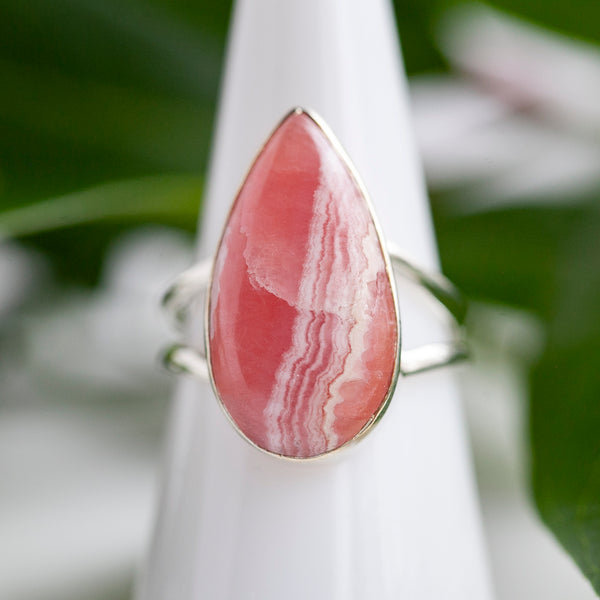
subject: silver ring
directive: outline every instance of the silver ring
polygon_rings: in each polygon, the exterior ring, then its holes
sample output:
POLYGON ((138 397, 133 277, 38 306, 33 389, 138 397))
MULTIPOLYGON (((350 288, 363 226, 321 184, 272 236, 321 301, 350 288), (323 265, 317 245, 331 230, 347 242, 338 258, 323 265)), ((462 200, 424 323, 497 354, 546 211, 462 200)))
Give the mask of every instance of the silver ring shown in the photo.
POLYGON ((185 327, 191 312, 204 310, 204 349, 176 343, 164 355, 165 364, 174 372, 187 373, 210 382, 224 412, 240 435, 256 448, 271 455, 292 460, 307 460, 329 455, 361 439, 380 420, 391 400, 399 375, 409 375, 449 365, 467 358, 468 350, 462 331, 467 303, 453 284, 440 273, 430 273, 416 266, 391 244, 384 244, 368 195, 352 164, 332 133, 319 117, 303 108, 295 108, 281 121, 258 154, 232 206, 215 258, 204 260, 180 275, 163 296, 163 306, 179 328, 185 327), (400 319, 395 281, 396 276, 411 280, 437 300, 451 318, 452 340, 402 351, 400 319))

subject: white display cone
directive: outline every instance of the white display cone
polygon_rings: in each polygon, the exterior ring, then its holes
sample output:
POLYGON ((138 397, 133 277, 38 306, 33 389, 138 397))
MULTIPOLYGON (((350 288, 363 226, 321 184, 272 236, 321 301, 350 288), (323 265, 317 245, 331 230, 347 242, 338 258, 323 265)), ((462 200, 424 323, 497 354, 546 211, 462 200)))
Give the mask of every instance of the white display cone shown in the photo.
MULTIPOLYGON (((477 504, 457 392, 450 369, 400 380, 392 403, 381 423, 362 442, 334 458, 304 464, 279 460, 255 450, 234 431, 207 385, 186 379, 179 386, 170 431, 165 481, 152 547, 138 591, 138 600, 486 600, 491 598, 477 504)), ((314 110, 323 117, 344 145, 366 185, 385 234, 425 267, 437 268, 435 243, 423 180, 413 141, 403 73, 391 7, 386 0, 240 0, 235 8, 203 223, 201 255, 213 254, 234 196, 255 154, 282 116, 297 104, 314 110)), ((443 338, 444 332, 427 311, 400 293, 404 348, 443 338)))

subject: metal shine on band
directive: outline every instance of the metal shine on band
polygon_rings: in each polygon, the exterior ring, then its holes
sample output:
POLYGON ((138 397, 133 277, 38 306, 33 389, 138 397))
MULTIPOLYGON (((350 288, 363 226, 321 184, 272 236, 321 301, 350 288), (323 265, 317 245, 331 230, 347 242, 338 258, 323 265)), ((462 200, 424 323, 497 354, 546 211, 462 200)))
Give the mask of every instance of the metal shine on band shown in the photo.
POLYGON ((446 277, 420 269, 383 238, 364 185, 338 141, 322 120, 307 109, 295 108, 280 122, 255 159, 230 211, 215 259, 202 261, 180 275, 164 296, 163 306, 179 326, 185 325, 190 313, 204 302, 204 349, 177 343, 164 354, 169 369, 210 381, 221 406, 237 432, 254 447, 271 455, 292 460, 308 460, 329 455, 362 438, 379 421, 388 406, 399 377, 434 369, 465 359, 469 353, 461 332, 467 306, 460 293, 446 277), (452 340, 409 350, 401 350, 401 330, 395 276, 409 279, 429 293, 452 318, 452 340))

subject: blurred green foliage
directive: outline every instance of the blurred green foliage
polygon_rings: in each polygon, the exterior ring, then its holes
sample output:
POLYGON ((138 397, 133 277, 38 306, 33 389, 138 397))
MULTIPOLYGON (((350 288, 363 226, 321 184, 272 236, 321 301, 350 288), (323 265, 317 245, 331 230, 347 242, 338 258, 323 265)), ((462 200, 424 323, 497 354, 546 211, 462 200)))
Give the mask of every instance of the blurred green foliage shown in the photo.
MULTIPOLYGON (((223 59, 231 3, 213 0, 0 0, 0 229, 45 252, 63 281, 94 285, 104 251, 117 232, 134 223, 171 223, 193 231, 195 227, 223 59)), ((540 513, 600 593, 600 217, 592 201, 569 207, 503 209, 464 215, 449 212, 443 195, 436 195, 433 209, 445 271, 474 298, 521 307, 535 313, 548 329, 548 344, 543 357, 532 371, 530 412, 533 488, 540 513)), ((434 40, 439 17, 457 0, 398 0, 395 4, 408 73, 449 70, 434 40)), ((497 0, 491 5, 576 37, 600 43, 600 4, 595 0, 497 0)))
POLYGON ((544 353, 531 371, 529 412, 532 486, 539 513, 600 594, 600 429, 600 207, 593 203, 567 208, 516 208, 497 210, 466 216, 444 216, 438 211, 436 220, 440 250, 446 272, 473 298, 523 308, 537 315, 545 326, 548 340, 544 353))

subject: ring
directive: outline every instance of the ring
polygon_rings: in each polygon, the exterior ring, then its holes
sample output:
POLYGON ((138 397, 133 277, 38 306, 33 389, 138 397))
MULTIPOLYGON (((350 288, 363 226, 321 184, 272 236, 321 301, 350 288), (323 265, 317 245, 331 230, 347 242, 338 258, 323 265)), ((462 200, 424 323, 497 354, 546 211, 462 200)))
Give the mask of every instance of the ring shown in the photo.
POLYGON ((253 446, 274 456, 296 460, 307 460, 328 455, 364 437, 385 414, 400 375, 409 375, 450 364, 468 357, 461 329, 467 308, 459 291, 442 274, 425 272, 403 256, 393 246, 384 244, 371 204, 357 173, 336 138, 320 118, 304 108, 295 108, 280 122, 255 159, 232 205, 214 260, 203 261, 180 275, 163 297, 163 306, 180 325, 204 301, 204 350, 183 343, 172 346, 165 354, 165 362, 172 371, 189 373, 211 382, 217 399, 236 430, 253 446), (395 276, 408 278, 435 298, 452 318, 453 339, 401 352, 401 330, 395 276))

